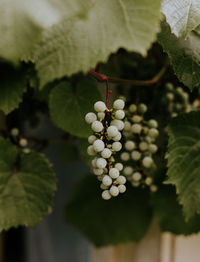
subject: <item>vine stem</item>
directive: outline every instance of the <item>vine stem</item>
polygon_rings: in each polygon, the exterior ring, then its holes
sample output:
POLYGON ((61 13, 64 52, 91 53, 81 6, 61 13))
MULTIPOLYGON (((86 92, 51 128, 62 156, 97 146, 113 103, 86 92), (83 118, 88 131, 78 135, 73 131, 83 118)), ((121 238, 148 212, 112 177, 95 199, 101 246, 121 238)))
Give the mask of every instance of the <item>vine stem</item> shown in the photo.
POLYGON ((99 73, 99 71, 90 70, 89 73, 92 77, 93 77, 99 82, 105 82, 109 81, 111 83, 117 83, 130 84, 138 86, 150 86, 158 82, 164 74, 165 73, 167 69, 169 64, 169 60, 167 59, 164 64, 160 71, 151 79, 149 80, 136 80, 117 78, 110 77, 99 73))

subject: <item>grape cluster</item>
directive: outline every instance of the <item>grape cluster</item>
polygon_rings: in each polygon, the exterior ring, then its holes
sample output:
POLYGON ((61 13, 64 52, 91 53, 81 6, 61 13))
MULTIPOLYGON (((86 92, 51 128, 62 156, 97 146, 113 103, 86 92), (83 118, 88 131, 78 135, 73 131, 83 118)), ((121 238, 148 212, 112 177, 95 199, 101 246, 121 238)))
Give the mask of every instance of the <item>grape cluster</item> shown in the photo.
POLYGON ((92 161, 93 172, 98 178, 101 182, 100 188, 103 190, 102 195, 102 199, 108 200, 112 197, 116 197, 120 193, 124 193, 126 190, 126 185, 125 187, 126 180, 125 176, 119 174, 123 169, 123 165, 120 163, 116 163, 114 156, 118 152, 122 149, 122 144, 119 142, 122 136, 121 133, 124 127, 124 123, 123 120, 125 116, 124 108, 125 104, 122 99, 116 99, 113 104, 113 109, 108 109, 103 101, 99 101, 94 104, 94 109, 97 113, 90 112, 85 115, 85 121, 89 124, 91 124, 91 128, 95 134, 89 136, 88 140, 89 144, 87 151, 89 155, 94 156, 94 158, 92 161))
POLYGON ((123 133, 124 137, 124 150, 121 154, 120 157, 124 164, 123 174, 124 174, 134 187, 143 186, 149 186, 151 191, 153 192, 157 190, 157 186, 153 184, 153 173, 155 172, 156 166, 152 157, 152 155, 156 153, 158 149, 157 144, 156 146, 155 141, 159 134, 157 121, 153 119, 147 121, 144 119, 144 115, 147 110, 147 106, 144 104, 139 104, 137 107, 135 104, 131 104, 128 109, 126 113, 126 118, 124 124, 124 129, 123 133))
POLYGON ((184 91, 182 87, 173 87, 175 86, 171 83, 167 83, 165 86, 166 91, 165 92, 165 98, 164 100, 167 105, 168 112, 169 112, 171 117, 175 117, 179 114, 183 112, 189 112, 193 109, 189 99, 189 95, 188 93, 184 91))

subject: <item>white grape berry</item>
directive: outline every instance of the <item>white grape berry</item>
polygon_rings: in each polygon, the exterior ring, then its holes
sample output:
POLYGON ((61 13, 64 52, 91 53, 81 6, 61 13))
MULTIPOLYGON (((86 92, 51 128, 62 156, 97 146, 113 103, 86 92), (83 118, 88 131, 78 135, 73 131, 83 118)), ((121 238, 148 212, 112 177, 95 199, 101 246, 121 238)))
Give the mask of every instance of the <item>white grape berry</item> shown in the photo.
POLYGON ((112 125, 108 127, 107 131, 108 135, 110 138, 114 137, 118 134, 118 130, 116 126, 112 125))
POLYGON ((158 189, 159 188, 155 185, 151 185, 150 188, 151 193, 152 192, 156 192, 158 189))
POLYGON ((129 153, 125 152, 123 152, 123 154, 122 152, 120 156, 121 160, 126 161, 127 161, 131 158, 130 157, 129 153))
POLYGON ((133 160, 138 161, 141 157, 141 153, 139 151, 135 150, 131 153, 131 156, 133 160))
POLYGON ((151 167, 153 163, 153 159, 151 157, 147 156, 143 158, 145 159, 142 160, 142 165, 146 168, 150 168, 151 167))
POLYGON ((19 135, 19 129, 17 128, 12 128, 10 132, 11 136, 15 137, 19 135))
POLYGON ((124 193, 126 190, 126 186, 124 185, 119 185, 118 187, 119 193, 124 193))
POLYGON ((119 170, 120 171, 124 170, 123 169, 123 165, 120 163, 116 163, 115 166, 115 168, 119 170))
POLYGON ((117 186, 111 186, 111 187, 109 191, 111 195, 115 197, 119 194, 119 190, 117 186))
POLYGON ((22 147, 26 147, 28 143, 27 139, 23 138, 22 137, 19 141, 19 145, 22 147))
POLYGON ((142 126, 139 124, 133 124, 131 128, 132 132, 135 134, 140 134, 142 130, 142 126))
POLYGON ((123 171, 124 175, 128 176, 132 174, 133 170, 134 169, 130 166, 126 166, 123 171))
POLYGON ((113 141, 119 141, 121 138, 121 133, 118 131, 117 135, 111 139, 115 140, 113 141))
POLYGON ((109 174, 111 178, 115 179, 119 177, 119 170, 116 168, 112 168, 109 170, 109 174))
POLYGON ((104 190, 102 193, 102 198, 105 200, 109 200, 111 198, 111 194, 110 194, 109 190, 104 190))
POLYGON ((155 153, 156 153, 158 149, 157 145, 153 144, 149 144, 149 151, 154 154, 155 153))
POLYGON ((109 159, 112 154, 111 150, 107 148, 105 148, 101 153, 101 155, 102 157, 107 159, 108 157, 109 159))
POLYGON ((93 144, 96 139, 97 139, 96 136, 92 135, 88 137, 88 142, 91 144, 93 144))
POLYGON ((97 158, 96 157, 91 161, 91 165, 95 168, 97 167, 96 164, 97 158))
POLYGON ((110 176, 106 175, 105 175, 102 180, 102 183, 106 186, 110 186, 112 184, 112 180, 110 176))
POLYGON ((135 181, 137 181, 141 180, 142 176, 143 175, 139 172, 135 172, 134 174, 133 172, 132 179, 135 181))
POLYGON ((126 178, 124 176, 120 175, 117 179, 117 182, 120 184, 125 184, 126 182, 126 178))
POLYGON ((124 131, 130 131, 131 127, 131 123, 129 121, 125 121, 124 124, 124 131))
POLYGON ((96 153, 94 149, 93 145, 89 145, 91 146, 88 146, 87 151, 88 155, 92 156, 96 155, 96 153))
POLYGON ((152 119, 148 121, 149 126, 152 128, 157 128, 158 126, 158 122, 156 120, 152 119))
POLYGON ((148 133, 149 136, 153 138, 157 138, 159 134, 158 130, 155 128, 151 128, 148 133))
POLYGON ((32 151, 28 148, 24 148, 23 151, 26 155, 27 154, 31 152, 32 151))
POLYGON ((105 113, 103 112, 98 112, 97 115, 99 119, 99 120, 103 120, 105 117, 105 113))
POLYGON ((148 148, 148 144, 145 142, 140 142, 139 147, 140 150, 143 151, 147 150, 148 148))
POLYGON ((123 110, 122 109, 124 108, 125 104, 123 100, 122 99, 119 99, 115 100, 113 104, 113 108, 118 110, 119 109, 123 110))
POLYGON ((129 140, 127 141, 126 141, 125 145, 125 149, 129 151, 132 151, 135 147, 135 143, 133 141, 129 140))
POLYGON ((151 177, 147 177, 145 180, 145 184, 147 185, 151 185, 153 181, 151 177))
POLYGON ((115 113, 115 118, 119 120, 122 120, 125 116, 125 112, 122 110, 117 110, 115 113))
POLYGON ((104 142, 102 140, 98 139, 95 141, 94 141, 93 145, 94 151, 99 152, 103 151, 105 146, 104 142))
POLYGON ((117 152, 121 150, 122 146, 123 145, 119 142, 114 142, 112 145, 112 149, 117 152))
POLYGON ((102 175, 103 173, 103 169, 101 168, 94 168, 93 171, 94 174, 98 176, 102 175))
POLYGON ((105 185, 101 183, 100 187, 103 191, 104 190, 108 189, 108 186, 105 186, 105 185))
POLYGON ((173 101, 174 99, 174 94, 170 92, 169 91, 166 95, 166 97, 169 101, 173 101))
POLYGON ((111 121, 111 125, 116 126, 114 127, 118 127, 116 128, 120 131, 124 129, 124 122, 120 120, 116 119, 115 119, 111 121))
POLYGON ((138 115, 136 115, 132 117, 133 121, 136 123, 138 123, 142 121, 142 117, 138 115))
POLYGON ((95 132, 101 132, 103 129, 103 124, 99 121, 94 121, 91 126, 92 130, 95 132))
POLYGON ((96 165, 98 168, 102 168, 102 169, 106 167, 107 163, 107 161, 103 158, 98 158, 96 161, 96 165))
POLYGON ((144 114, 147 110, 147 106, 146 105, 142 103, 143 104, 139 104, 138 107, 138 111, 142 114, 144 114))
POLYGON ((146 142, 151 143, 153 139, 151 138, 153 137, 147 136, 146 135, 145 140, 146 142))
POLYGON ((106 110, 106 106, 104 102, 100 101, 99 101, 94 104, 94 108, 96 112, 104 112, 106 110))
POLYGON ((131 104, 129 107, 129 111, 132 113, 136 112, 137 108, 138 107, 134 104, 131 104))
POLYGON ((92 124, 95 120, 96 122, 97 117, 96 114, 95 114, 91 112, 87 113, 85 117, 85 121, 89 124, 92 124))

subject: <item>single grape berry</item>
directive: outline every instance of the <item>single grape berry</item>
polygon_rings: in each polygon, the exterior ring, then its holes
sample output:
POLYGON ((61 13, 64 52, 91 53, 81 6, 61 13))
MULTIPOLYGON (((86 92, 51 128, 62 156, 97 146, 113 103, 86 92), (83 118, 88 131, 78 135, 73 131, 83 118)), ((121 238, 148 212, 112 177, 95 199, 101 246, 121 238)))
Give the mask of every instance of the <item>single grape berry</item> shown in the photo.
POLYGON ((117 152, 121 150, 122 146, 123 145, 119 142, 114 142, 112 145, 112 149, 117 152))
POLYGON ((109 200, 111 198, 111 194, 110 194, 109 190, 104 190, 102 193, 102 198, 105 200, 109 200))
POLYGON ((107 161, 103 158, 98 158, 96 161, 96 166, 99 168, 105 168, 107 164, 107 161))
POLYGON ((122 99, 119 99, 115 100, 113 104, 113 108, 118 110, 119 109, 123 109, 125 105, 125 103, 122 99))
POLYGON ((22 147, 26 147, 28 143, 27 139, 23 138, 22 137, 19 141, 19 145, 22 147))
POLYGON ((101 132, 103 129, 103 124, 99 121, 95 121, 93 122, 91 127, 94 132, 101 132))
POLYGON ((89 124, 92 124, 97 118, 95 114, 91 112, 90 112, 88 113, 87 113, 85 117, 85 121, 89 124))
POLYGON ((114 179, 118 178, 119 176, 119 170, 116 168, 111 168, 109 172, 109 176, 114 179))
POLYGON ((106 110, 106 106, 104 102, 100 101, 99 101, 94 104, 94 108, 96 112, 104 112, 106 110))
POLYGON ((19 129, 17 128, 12 128, 10 132, 11 136, 15 137, 19 135, 19 129))
POLYGON ((111 125, 111 126, 108 127, 107 132, 109 137, 111 138, 115 137, 118 133, 118 130, 116 126, 111 125))
POLYGON ((111 186, 110 190, 109 190, 111 195, 115 197, 119 194, 119 190, 117 186, 111 186))
POLYGON ((93 147, 95 152, 100 152, 104 150, 105 145, 103 141, 99 139, 98 138, 95 142, 94 140, 93 147))

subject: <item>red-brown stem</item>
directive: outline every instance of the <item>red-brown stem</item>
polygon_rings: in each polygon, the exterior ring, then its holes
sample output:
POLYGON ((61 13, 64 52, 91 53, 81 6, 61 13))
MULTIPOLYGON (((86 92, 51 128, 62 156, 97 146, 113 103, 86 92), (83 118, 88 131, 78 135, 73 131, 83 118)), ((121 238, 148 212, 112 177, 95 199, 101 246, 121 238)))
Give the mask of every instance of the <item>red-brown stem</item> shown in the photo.
POLYGON ((153 85, 158 82, 163 75, 166 71, 168 67, 169 63, 169 62, 167 59, 166 61, 162 68, 161 69, 152 79, 148 80, 133 80, 117 78, 110 77, 99 73, 98 70, 98 68, 96 68, 96 71, 92 70, 89 71, 89 74, 94 77, 97 81, 102 82, 106 82, 107 80, 111 83, 117 83, 130 84, 138 86, 149 86, 153 85))

